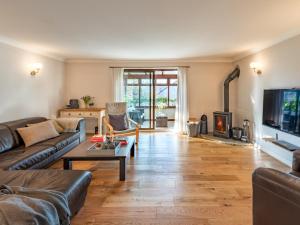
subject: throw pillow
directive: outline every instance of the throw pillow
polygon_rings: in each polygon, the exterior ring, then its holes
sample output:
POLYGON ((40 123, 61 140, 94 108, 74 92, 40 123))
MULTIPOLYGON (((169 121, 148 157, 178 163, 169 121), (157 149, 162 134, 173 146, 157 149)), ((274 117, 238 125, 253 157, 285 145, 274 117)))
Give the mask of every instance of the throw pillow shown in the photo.
POLYGON ((116 115, 110 115, 109 113, 108 117, 109 115, 109 121, 110 125, 115 129, 113 130, 120 131, 128 129, 127 119, 127 115, 125 112, 124 114, 116 115))
POLYGON ((78 125, 83 118, 79 118, 72 117, 68 118, 57 118, 56 121, 62 128, 63 126, 64 132, 76 132, 77 130, 78 125))
POLYGON ((54 126, 58 133, 63 133, 64 132, 64 128, 55 120, 50 120, 52 121, 54 126))
POLYGON ((58 123, 56 120, 48 120, 48 121, 32 124, 27 124, 28 127, 37 125, 41 124, 46 123, 49 121, 51 121, 53 124, 57 132, 60 133, 64 132, 64 128, 59 124, 58 123))
POLYGON ((53 138, 59 136, 59 134, 56 130, 52 122, 51 121, 47 121, 36 125, 17 129, 18 132, 22 138, 25 144, 25 147, 27 147, 39 142, 53 138))

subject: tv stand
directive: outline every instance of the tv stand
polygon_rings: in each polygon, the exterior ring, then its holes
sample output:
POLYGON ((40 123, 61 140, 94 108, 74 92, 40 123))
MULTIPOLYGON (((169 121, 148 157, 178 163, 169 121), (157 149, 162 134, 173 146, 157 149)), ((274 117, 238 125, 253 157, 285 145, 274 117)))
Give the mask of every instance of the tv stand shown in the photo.
POLYGON ((272 143, 277 145, 290 151, 300 150, 300 147, 290 143, 283 140, 273 140, 272 143))
MULTIPOLYGON (((268 137, 264 137, 258 144, 261 150, 275 158, 282 162, 290 167, 292 166, 293 158, 293 153, 295 150, 295 148, 287 147, 286 142, 283 142, 282 144, 281 140, 277 140, 274 138, 268 137)), ((300 147, 297 147, 297 149, 300 149, 300 147)))

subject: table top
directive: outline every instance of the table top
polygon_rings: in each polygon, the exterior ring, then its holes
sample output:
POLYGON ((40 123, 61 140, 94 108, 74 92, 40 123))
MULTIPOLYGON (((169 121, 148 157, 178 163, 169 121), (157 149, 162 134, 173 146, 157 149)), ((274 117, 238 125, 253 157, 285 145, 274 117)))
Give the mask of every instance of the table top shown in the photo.
POLYGON ((76 147, 67 153, 61 158, 64 159, 89 159, 93 160, 101 159, 105 160, 106 159, 113 159, 126 158, 130 153, 131 148, 135 143, 135 138, 134 136, 130 136, 128 137, 127 138, 128 144, 124 146, 120 147, 120 149, 116 154, 108 155, 98 155, 88 154, 88 150, 91 146, 95 144, 87 140, 81 143, 76 147))
POLYGON ((63 111, 68 112, 76 112, 81 111, 79 112, 85 111, 92 112, 90 111, 95 112, 106 110, 104 109, 106 108, 62 108, 64 109, 59 109, 59 112, 65 112, 63 111))

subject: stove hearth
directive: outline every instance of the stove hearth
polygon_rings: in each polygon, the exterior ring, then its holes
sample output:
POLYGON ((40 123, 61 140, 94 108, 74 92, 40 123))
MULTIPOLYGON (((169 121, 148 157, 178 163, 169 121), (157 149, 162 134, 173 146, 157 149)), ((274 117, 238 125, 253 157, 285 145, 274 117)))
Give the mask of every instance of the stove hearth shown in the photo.
POLYGON ((227 138, 231 138, 232 119, 232 113, 230 112, 214 112, 213 115, 213 135, 218 137, 227 138))
POLYGON ((230 82, 239 77, 240 73, 240 70, 238 66, 229 74, 224 82, 224 112, 214 112, 213 115, 213 135, 218 137, 227 138, 231 138, 232 134, 232 114, 229 110, 229 86, 230 82))

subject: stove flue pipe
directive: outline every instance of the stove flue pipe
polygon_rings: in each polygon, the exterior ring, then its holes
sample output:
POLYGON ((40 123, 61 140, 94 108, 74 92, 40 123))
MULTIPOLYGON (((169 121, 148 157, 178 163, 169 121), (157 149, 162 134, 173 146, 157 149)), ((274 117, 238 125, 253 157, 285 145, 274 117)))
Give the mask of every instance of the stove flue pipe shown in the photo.
POLYGON ((229 74, 224 82, 224 112, 229 112, 229 83, 240 76, 240 69, 238 65, 233 71, 229 74))

